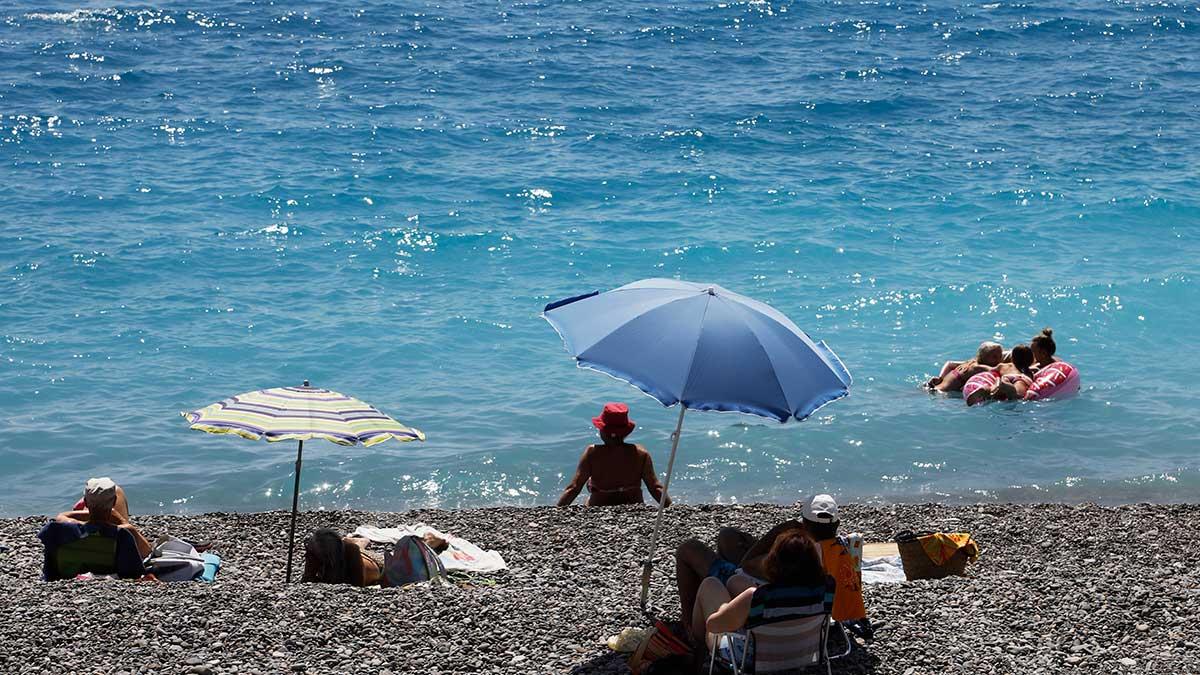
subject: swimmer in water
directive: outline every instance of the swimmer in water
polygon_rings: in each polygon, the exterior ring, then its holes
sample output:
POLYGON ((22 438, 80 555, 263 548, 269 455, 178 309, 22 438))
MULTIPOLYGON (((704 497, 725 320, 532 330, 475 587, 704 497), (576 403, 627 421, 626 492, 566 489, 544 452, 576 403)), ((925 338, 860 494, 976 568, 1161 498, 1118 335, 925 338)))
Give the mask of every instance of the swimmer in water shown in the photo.
POLYGON ((1040 333, 1031 339, 1030 344, 1035 361, 1035 370, 1061 360, 1055 356, 1056 346, 1053 336, 1053 330, 1048 327, 1043 329, 1040 333))
POLYGON ((984 371, 970 379, 963 389, 964 397, 968 406, 991 400, 1011 401, 1024 399, 1026 393, 1033 382, 1034 372, 1033 368, 1034 358, 1032 350, 1028 345, 1020 344, 1011 349, 1011 362, 1002 362, 993 369, 984 371))
POLYGON ((968 379, 977 374, 988 371, 1000 364, 1004 354, 1003 346, 995 342, 987 341, 980 344, 976 357, 963 362, 946 361, 940 375, 930 379, 924 386, 932 391, 947 392, 961 392, 968 379))
POLYGON ((990 391, 988 397, 994 400, 1013 401, 1024 400, 1025 396, 1033 382, 1035 360, 1034 351, 1030 346, 1022 344, 1012 348, 1011 363, 1003 363, 995 370, 1001 378, 990 391))

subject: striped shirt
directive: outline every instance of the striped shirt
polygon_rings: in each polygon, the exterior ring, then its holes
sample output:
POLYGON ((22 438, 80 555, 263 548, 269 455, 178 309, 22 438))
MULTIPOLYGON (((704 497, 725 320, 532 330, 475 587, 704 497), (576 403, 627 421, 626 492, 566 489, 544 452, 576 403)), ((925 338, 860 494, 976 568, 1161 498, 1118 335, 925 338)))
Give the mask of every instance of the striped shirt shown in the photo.
POLYGON ((836 583, 833 577, 826 576, 823 584, 807 586, 777 586, 773 584, 767 584, 757 587, 752 598, 747 627, 752 628, 766 624, 808 617, 831 612, 835 593, 836 583))

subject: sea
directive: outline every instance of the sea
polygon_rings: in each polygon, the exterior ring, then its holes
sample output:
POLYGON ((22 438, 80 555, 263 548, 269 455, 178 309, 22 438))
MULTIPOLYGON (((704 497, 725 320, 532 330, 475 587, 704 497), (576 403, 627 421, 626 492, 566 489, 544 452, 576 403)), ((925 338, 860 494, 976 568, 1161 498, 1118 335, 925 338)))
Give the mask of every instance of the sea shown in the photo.
POLYGON ((427 434, 427 441, 348 448, 317 440, 304 445, 300 508, 410 509, 554 504, 595 432, 590 419, 609 401, 625 401, 661 476, 677 413, 609 376, 578 368, 540 312, 549 301, 656 276, 713 283, 769 303, 839 355, 854 377, 849 396, 787 425, 736 413, 688 413, 670 490, 681 503, 791 503, 820 491, 846 502, 1200 502, 1200 388, 1193 386, 1200 318, 1200 7, 1172 0, 688 2, 378 2, 166 1, 149 4, 0 2, 0 515, 55 513, 76 501, 87 477, 109 475, 127 489, 135 513, 290 509, 296 446, 193 431, 179 414, 248 390, 311 383, 360 398, 427 434), (971 407, 919 388, 946 360, 970 357, 981 340, 1023 343, 1047 325, 1082 376, 1082 391, 1070 400, 971 407))

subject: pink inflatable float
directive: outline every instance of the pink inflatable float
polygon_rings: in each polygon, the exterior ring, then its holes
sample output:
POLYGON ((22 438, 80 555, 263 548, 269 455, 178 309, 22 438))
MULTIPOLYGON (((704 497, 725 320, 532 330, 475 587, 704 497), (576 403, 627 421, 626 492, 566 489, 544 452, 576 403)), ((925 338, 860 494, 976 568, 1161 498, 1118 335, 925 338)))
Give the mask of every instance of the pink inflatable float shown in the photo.
MULTIPOLYGON (((1034 378, 1025 395, 1023 400, 1043 400, 1068 397, 1077 393, 1080 387, 1080 380, 1078 370, 1068 362, 1055 362, 1041 369, 1034 378)), ((990 391, 1002 378, 997 371, 986 371, 977 374, 968 379, 963 388, 962 394, 968 406, 974 405, 991 400, 990 391)))
POLYGON ((968 406, 973 405, 988 400, 987 394, 1000 380, 1000 376, 994 371, 985 371, 972 376, 967 381, 963 386, 962 393, 964 399, 968 406), (981 398, 974 395, 981 392, 986 395, 981 398))
POLYGON ((1062 398, 1076 394, 1080 388, 1080 378, 1078 370, 1070 364, 1064 361, 1059 361, 1046 366, 1038 372, 1025 396, 1025 400, 1042 400, 1052 398, 1062 398))

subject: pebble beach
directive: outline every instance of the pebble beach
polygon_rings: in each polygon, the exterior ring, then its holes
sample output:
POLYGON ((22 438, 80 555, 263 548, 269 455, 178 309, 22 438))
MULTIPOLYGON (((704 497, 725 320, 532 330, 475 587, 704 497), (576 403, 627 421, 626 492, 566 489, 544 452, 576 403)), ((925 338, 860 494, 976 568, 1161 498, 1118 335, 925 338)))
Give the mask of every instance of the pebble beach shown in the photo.
MULTIPOLYGON (((39 582, 42 548, 35 535, 44 517, 0 519, 0 592, 0 673, 265 673, 288 672, 438 673, 627 673, 626 658, 605 648, 604 640, 627 626, 649 625, 637 605, 638 561, 655 512, 649 506, 596 509, 542 507, 403 512, 318 511, 301 514, 297 535, 324 526, 350 531, 357 526, 424 522, 501 552, 511 569, 503 573, 456 578, 456 585, 380 589, 284 583, 288 514, 283 512, 140 516, 133 519, 150 537, 166 533, 212 544, 225 563, 214 584, 88 581, 39 582)), ((905 528, 972 532, 984 552, 965 577, 865 587, 868 611, 878 630, 874 641, 834 664, 834 673, 1200 673, 1200 575, 1192 559, 1200 505, 1073 506, 984 504, 969 506, 915 505, 843 506, 843 532, 860 531, 868 541, 886 541, 905 528)), ((652 602, 667 619, 678 615, 671 548, 689 536, 710 540, 719 526, 732 525, 758 533, 798 512, 797 506, 676 506, 668 509, 652 587, 652 602)))

